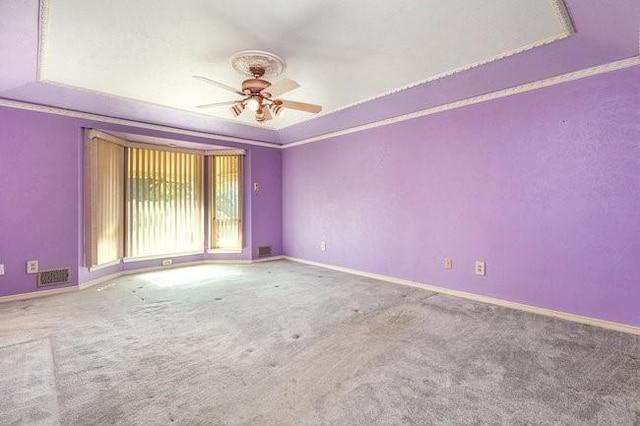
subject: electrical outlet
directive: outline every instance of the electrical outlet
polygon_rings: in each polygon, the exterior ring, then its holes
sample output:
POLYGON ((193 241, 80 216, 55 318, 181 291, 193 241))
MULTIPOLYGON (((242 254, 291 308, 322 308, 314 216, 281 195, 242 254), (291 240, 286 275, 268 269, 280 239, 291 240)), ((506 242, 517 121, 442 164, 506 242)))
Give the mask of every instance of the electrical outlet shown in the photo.
POLYGON ((168 266, 172 264, 172 259, 166 259, 162 261, 162 265, 164 266, 168 266))
POLYGON ((326 241, 321 241, 320 246, 321 251, 325 251, 327 250, 327 246, 326 241))
POLYGON ((444 268, 449 270, 452 269, 452 259, 450 258, 445 258, 444 261, 444 268))
POLYGON ((5 266, 4 264, 0 264, 0 276, 4 275, 5 273, 5 266))
POLYGON ((486 266, 485 262, 480 261, 476 261, 475 264, 475 274, 480 276, 484 276, 485 274, 485 270, 486 266))
POLYGON ((31 261, 27 261, 26 268, 26 273, 29 274, 34 274, 38 273, 38 262, 37 260, 33 260, 31 261))

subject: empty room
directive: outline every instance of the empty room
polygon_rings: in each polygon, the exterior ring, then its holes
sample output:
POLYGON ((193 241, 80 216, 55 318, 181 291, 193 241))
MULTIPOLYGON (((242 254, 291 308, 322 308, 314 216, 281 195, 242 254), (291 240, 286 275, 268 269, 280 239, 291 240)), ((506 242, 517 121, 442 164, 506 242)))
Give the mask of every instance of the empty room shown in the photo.
POLYGON ((0 425, 640 425, 640 2, 636 0, 465 0, 383 1, 75 0, 0 0, 0 425))

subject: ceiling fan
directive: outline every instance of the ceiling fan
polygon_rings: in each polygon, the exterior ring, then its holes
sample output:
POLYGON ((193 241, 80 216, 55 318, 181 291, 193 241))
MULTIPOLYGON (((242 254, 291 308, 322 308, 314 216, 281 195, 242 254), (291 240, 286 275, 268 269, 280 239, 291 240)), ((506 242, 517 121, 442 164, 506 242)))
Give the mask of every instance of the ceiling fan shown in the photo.
POLYGON ((236 118, 246 109, 253 111, 255 115, 255 120, 260 123, 271 120, 275 116, 279 116, 285 108, 317 114, 323 109, 319 105, 282 99, 278 96, 300 87, 298 83, 292 80, 285 78, 272 84, 263 77, 268 76, 277 76, 285 69, 284 61, 279 57, 268 52, 251 50, 239 52, 232 56, 231 63, 235 70, 252 77, 242 82, 241 89, 237 89, 203 76, 196 75, 192 77, 242 96, 241 99, 231 101, 211 103, 197 106, 197 108, 207 108, 231 105, 231 110, 236 118))

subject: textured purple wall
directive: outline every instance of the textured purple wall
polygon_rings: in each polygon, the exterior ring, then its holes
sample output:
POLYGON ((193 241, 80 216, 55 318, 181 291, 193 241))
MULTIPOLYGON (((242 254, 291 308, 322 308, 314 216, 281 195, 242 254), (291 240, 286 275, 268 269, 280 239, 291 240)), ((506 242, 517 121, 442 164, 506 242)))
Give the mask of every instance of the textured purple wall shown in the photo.
POLYGON ((636 67, 506 98, 284 150, 283 159, 283 193, 284 251, 286 255, 420 282, 566 312, 639 326, 640 322, 640 154, 640 68, 636 67), (474 276, 475 260, 487 261, 486 277, 474 276), (444 257, 453 257, 454 269, 446 272, 442 265, 444 257), (326 240, 329 248, 323 253, 319 248, 321 240, 326 240))
POLYGON ((5 264, 5 275, 0 277, 0 296, 37 290, 37 275, 26 275, 26 260, 38 260, 40 270, 61 267, 72 267, 77 272, 78 259, 77 240, 79 215, 78 210, 78 194, 79 186, 78 175, 79 153, 77 141, 79 137, 79 128, 70 125, 70 121, 56 116, 35 115, 16 110, 0 109, 0 263, 5 264))
POLYGON ((204 259, 249 259, 257 257, 257 245, 272 244, 275 256, 281 252, 281 152, 277 149, 236 144, 106 123, 102 123, 0 107, 0 230, 0 263, 5 264, 6 274, 0 277, 0 296, 36 291, 36 275, 25 274, 27 260, 38 260, 40 269, 71 267, 74 285, 117 271, 156 266, 160 264, 159 260, 131 263, 116 266, 91 273, 80 265, 82 258, 82 127, 89 127, 211 144, 245 148, 248 152, 246 164, 247 179, 246 188, 250 189, 252 180, 260 182, 262 190, 258 195, 245 190, 245 218, 247 246, 242 254, 212 254, 174 258, 174 263, 197 261, 204 259))
POLYGON ((258 246, 272 246, 272 251, 274 255, 282 253, 282 196, 281 151, 267 148, 253 148, 251 160, 252 166, 248 191, 252 199, 251 220, 252 229, 251 236, 252 258, 258 258, 258 246), (253 191, 253 183, 259 183, 259 188, 257 192, 253 191))

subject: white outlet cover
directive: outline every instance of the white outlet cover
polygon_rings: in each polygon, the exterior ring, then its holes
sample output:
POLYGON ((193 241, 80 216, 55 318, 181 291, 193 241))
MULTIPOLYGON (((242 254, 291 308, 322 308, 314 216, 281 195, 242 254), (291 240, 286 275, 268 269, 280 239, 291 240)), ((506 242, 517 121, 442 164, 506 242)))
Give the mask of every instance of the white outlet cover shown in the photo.
POLYGON ((34 274, 38 273, 38 262, 37 260, 33 260, 31 261, 27 261, 27 266, 26 270, 27 274, 34 274))
POLYGON ((0 276, 4 275, 5 273, 5 266, 4 264, 0 264, 0 276))
POLYGON ((475 274, 480 276, 484 276, 486 267, 485 262, 477 261, 475 263, 475 274))

